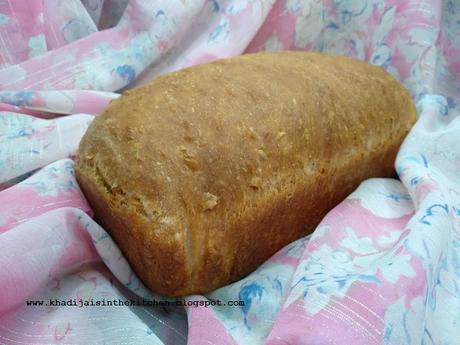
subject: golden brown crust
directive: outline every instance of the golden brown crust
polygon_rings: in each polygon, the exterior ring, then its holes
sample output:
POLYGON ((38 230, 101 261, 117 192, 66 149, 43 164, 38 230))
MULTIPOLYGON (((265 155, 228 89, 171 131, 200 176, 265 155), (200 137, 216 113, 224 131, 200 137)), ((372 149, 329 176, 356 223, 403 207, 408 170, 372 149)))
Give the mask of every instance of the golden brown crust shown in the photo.
POLYGON ((204 293, 244 276, 286 244, 311 232, 327 211, 355 189, 362 180, 375 176, 391 176, 395 157, 400 144, 415 120, 415 109, 408 93, 399 83, 381 69, 361 62, 342 57, 300 52, 284 52, 247 55, 190 68, 159 77, 147 85, 128 92, 114 102, 91 124, 80 145, 77 166, 77 177, 100 222, 115 239, 137 274, 153 291, 170 296, 204 293))

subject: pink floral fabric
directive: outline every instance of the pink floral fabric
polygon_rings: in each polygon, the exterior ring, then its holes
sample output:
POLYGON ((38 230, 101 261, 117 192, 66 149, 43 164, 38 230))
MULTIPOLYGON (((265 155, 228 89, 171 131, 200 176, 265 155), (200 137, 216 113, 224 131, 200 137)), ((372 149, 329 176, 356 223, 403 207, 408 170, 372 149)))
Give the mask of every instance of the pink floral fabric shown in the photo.
POLYGON ((460 111, 460 0, 350 0, 86 0, 0 1, 0 268, 0 344, 310 344, 433 344, 456 345, 460 343, 460 111), (248 277, 203 296, 186 296, 182 301, 191 305, 184 307, 156 307, 145 305, 96 306, 96 301, 166 300, 146 290, 108 234, 92 219, 93 213, 75 179, 73 160, 79 141, 94 117, 123 90, 140 85, 163 73, 225 57, 265 50, 288 50, 313 50, 350 56, 382 67, 406 85, 417 104, 419 119, 401 147, 395 165, 399 179, 369 179, 328 214, 311 235, 286 246, 248 277), (223 302, 244 300, 244 307, 198 305, 218 299, 223 302), (93 306, 54 305, 54 300, 94 302, 93 306), (44 301, 44 305, 27 305, 27 301, 44 301))

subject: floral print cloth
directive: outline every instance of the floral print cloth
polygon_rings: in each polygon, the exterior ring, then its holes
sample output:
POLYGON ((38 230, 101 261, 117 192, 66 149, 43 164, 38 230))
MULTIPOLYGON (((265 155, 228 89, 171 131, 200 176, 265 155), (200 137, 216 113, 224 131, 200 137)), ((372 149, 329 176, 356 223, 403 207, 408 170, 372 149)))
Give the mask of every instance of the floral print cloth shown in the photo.
POLYGON ((414 344, 460 345, 460 116, 460 0, 49 0, 0 0, 0 344, 310 344, 414 344), (110 299, 131 300, 166 300, 146 290, 107 233, 92 218, 93 214, 75 180, 73 159, 81 137, 95 116, 124 89, 140 85, 158 75, 185 67, 243 53, 284 49, 313 50, 346 55, 381 66, 401 81, 410 91, 417 104, 419 119, 402 146, 394 166, 400 179, 368 179, 323 219, 312 235, 286 246, 248 277, 203 296, 187 296, 183 302, 244 300, 244 307, 214 306, 159 307, 132 305, 114 307, 94 306, 27 306, 26 301, 72 300, 99 301, 110 299))

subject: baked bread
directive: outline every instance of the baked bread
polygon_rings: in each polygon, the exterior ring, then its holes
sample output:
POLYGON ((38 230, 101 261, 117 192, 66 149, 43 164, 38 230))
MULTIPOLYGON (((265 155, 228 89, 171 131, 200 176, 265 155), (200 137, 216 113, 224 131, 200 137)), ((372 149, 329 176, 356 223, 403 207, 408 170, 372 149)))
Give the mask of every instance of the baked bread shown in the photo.
POLYGON ((392 77, 380 68, 344 57, 302 52, 264 53, 236 57, 185 69, 159 77, 146 85, 126 92, 94 120, 81 141, 76 168, 76 176, 100 223, 112 236, 141 280, 154 292, 168 296, 180 296, 211 291, 248 274, 286 244, 310 233, 329 210, 349 194, 366 178, 392 176, 395 156, 402 141, 415 121, 416 112, 409 93, 392 77))

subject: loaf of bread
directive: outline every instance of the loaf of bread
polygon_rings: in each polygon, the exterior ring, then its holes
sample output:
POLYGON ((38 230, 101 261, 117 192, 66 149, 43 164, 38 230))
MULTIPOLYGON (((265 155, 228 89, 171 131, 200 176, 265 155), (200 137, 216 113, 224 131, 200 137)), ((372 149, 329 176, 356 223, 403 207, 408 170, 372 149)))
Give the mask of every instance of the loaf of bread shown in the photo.
POLYGON ((392 176, 395 156, 402 141, 415 121, 415 108, 407 91, 392 77, 380 68, 344 57, 301 52, 282 52, 245 55, 185 69, 159 77, 146 85, 126 92, 94 120, 81 142, 76 167, 77 178, 100 223, 114 239, 141 280, 154 292, 168 296, 179 296, 207 292, 241 278, 255 269, 283 246, 311 232, 327 212, 349 194, 366 178, 392 176))

